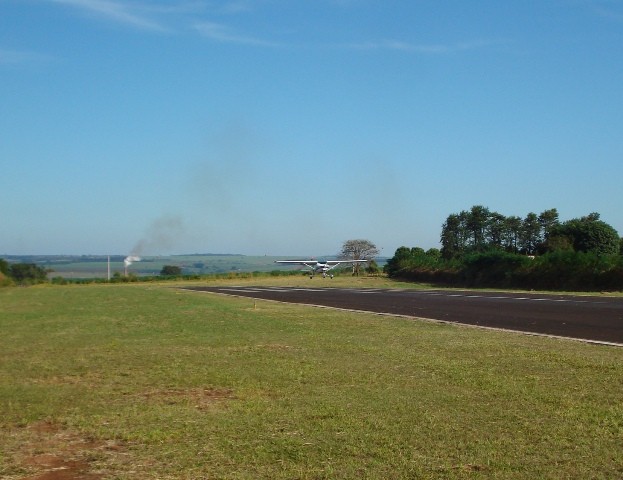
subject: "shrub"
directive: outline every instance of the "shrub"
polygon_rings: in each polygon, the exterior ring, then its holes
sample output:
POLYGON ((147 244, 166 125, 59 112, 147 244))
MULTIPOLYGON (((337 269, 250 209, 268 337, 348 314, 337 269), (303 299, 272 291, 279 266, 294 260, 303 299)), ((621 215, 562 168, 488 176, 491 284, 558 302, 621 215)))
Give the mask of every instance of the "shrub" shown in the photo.
POLYGON ((47 272, 44 268, 40 267, 33 263, 16 263, 9 266, 9 275, 15 282, 21 285, 28 285, 40 283, 47 281, 47 272))
POLYGON ((160 273, 161 276, 179 276, 183 273, 181 267, 172 265, 164 265, 160 273))

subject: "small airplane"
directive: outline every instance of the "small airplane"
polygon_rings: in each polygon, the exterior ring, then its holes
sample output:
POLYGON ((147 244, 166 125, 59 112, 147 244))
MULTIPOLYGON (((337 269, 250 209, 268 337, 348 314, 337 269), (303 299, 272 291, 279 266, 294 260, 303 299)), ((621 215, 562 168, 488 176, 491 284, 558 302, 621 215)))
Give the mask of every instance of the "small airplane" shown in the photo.
POLYGON ((330 260, 326 261, 320 260, 285 260, 275 261, 275 263, 298 265, 302 265, 310 269, 310 280, 316 272, 321 272, 324 279, 327 275, 331 278, 333 278, 333 274, 329 274, 328 272, 343 263, 360 263, 369 261, 365 259, 353 260, 330 260))

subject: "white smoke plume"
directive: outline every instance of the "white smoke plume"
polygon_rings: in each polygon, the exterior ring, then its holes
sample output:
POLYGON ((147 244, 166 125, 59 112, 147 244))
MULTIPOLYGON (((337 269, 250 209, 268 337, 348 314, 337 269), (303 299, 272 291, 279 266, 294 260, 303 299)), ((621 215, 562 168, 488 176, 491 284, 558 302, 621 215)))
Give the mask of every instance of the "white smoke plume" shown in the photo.
POLYGON ((134 255, 130 255, 124 259, 124 265, 126 268, 132 264, 133 262, 137 262, 141 260, 141 257, 134 255))

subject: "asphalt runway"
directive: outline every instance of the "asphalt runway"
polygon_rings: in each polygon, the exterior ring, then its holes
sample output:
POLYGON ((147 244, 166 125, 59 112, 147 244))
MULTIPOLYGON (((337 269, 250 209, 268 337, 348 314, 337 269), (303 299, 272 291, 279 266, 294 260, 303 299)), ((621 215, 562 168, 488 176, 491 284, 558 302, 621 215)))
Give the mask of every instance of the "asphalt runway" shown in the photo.
POLYGON ((221 287, 189 287, 190 290, 286 302, 429 319, 441 321, 560 337, 578 339, 594 342, 623 346, 623 298, 584 296, 500 293, 485 293, 470 291, 375 289, 335 288, 302 288, 235 286, 221 287))

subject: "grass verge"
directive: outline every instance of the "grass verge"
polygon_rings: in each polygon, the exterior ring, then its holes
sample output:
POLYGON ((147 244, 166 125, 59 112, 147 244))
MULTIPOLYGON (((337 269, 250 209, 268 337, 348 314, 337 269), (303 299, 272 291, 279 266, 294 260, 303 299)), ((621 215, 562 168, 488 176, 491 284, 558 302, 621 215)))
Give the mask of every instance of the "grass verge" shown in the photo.
POLYGON ((623 349, 386 317, 178 291, 167 286, 139 285, 48 286, 0 289, 0 477, 7 479, 48 479, 53 471, 76 474, 76 478, 242 479, 395 478, 618 478, 623 477, 623 349))

